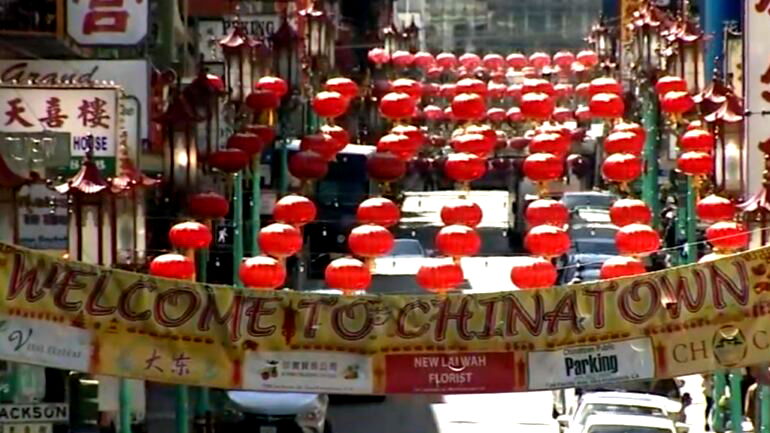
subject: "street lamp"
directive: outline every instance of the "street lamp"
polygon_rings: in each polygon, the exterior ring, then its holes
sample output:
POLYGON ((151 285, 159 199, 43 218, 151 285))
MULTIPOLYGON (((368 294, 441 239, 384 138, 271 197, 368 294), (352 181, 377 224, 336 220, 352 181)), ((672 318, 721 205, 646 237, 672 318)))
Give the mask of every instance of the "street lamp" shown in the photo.
POLYGON ((225 65, 230 101, 236 103, 242 103, 254 88, 255 78, 254 50, 260 44, 247 34, 243 24, 238 21, 236 21, 227 35, 219 41, 225 60, 225 65))
MULTIPOLYGON (((271 38, 273 48, 274 68, 275 73, 289 84, 289 89, 296 89, 298 86, 298 56, 297 49, 299 45, 300 38, 297 32, 289 22, 287 17, 284 14, 281 24, 271 38)), ((287 93, 291 95, 292 91, 287 93)))
POLYGON ((703 70, 703 57, 701 54, 703 32, 691 21, 683 16, 672 29, 667 33, 667 38, 670 43, 674 44, 676 48, 675 52, 676 60, 675 67, 677 74, 686 80, 688 84, 688 90, 693 93, 700 91, 700 86, 702 82, 703 70))
POLYGON ((392 22, 389 26, 383 29, 382 34, 383 39, 384 43, 384 48, 387 53, 391 55, 400 49, 400 33, 398 29, 392 22))
POLYGON ((328 42, 330 29, 328 17, 324 10, 316 8, 315 1, 309 7, 300 11, 299 16, 304 24, 304 31, 305 55, 309 61, 316 61, 328 54, 328 42))

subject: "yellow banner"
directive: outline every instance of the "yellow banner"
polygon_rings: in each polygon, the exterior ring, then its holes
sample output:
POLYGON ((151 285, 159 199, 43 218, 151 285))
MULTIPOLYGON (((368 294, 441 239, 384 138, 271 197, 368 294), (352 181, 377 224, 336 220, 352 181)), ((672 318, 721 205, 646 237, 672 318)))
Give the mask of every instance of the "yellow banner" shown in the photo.
POLYGON ((64 260, 0 243, 0 359, 164 382, 246 389, 311 391, 360 394, 426 392, 505 392, 667 377, 770 361, 770 322, 765 317, 770 311, 770 247, 754 250, 704 264, 685 266, 629 278, 543 290, 439 296, 420 295, 347 297, 288 291, 264 292, 170 280, 64 260))

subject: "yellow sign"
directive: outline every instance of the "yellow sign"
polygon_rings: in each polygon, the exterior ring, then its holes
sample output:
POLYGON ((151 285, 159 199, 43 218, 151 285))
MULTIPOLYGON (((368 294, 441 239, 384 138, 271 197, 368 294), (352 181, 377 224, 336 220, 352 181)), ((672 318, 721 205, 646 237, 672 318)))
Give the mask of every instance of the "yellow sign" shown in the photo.
POLYGON ((501 392, 659 377, 667 377, 770 361, 770 281, 770 248, 757 249, 704 264, 685 266, 628 278, 544 290, 438 296, 421 295, 348 297, 288 291, 264 292, 158 278, 55 258, 14 246, 0 245, 0 359, 164 382, 235 388, 355 393, 414 392, 501 392), (547 367, 553 376, 541 374, 547 367))

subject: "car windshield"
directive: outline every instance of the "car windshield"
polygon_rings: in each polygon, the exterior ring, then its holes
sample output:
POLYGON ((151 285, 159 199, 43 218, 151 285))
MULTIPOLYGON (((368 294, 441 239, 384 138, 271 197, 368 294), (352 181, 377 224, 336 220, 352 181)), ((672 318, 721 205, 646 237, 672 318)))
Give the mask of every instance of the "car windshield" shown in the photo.
POLYGON ((574 240, 572 244, 572 252, 579 254, 589 254, 612 255, 617 255, 618 251, 614 239, 612 241, 600 240, 574 240))
POLYGON ((410 239, 395 239, 394 246, 391 252, 388 256, 424 256, 424 251, 419 241, 410 239))
POLYGON ((588 433, 672 433, 672 430, 668 429, 651 427, 641 426, 597 425, 589 428, 588 433))
POLYGON ((584 208, 588 207, 593 208, 609 209, 615 200, 614 196, 607 194, 565 194, 562 199, 565 205, 569 209, 584 208))
POLYGON ((660 416, 664 417, 667 415, 659 408, 628 405, 606 404, 594 403, 596 404, 587 404, 583 411, 580 419, 578 420, 581 425, 584 425, 589 416, 605 413, 631 415, 637 415, 660 416))

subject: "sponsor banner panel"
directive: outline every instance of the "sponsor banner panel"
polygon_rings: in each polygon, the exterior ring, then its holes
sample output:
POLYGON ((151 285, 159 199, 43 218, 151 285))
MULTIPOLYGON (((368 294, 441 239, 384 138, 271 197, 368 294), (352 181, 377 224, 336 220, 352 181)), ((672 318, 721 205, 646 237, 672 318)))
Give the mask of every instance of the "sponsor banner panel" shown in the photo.
POLYGON ((87 371, 90 363, 92 344, 91 346, 92 335, 89 331, 51 322, 10 316, 0 315, 0 358, 13 361, 79 371, 87 371))

